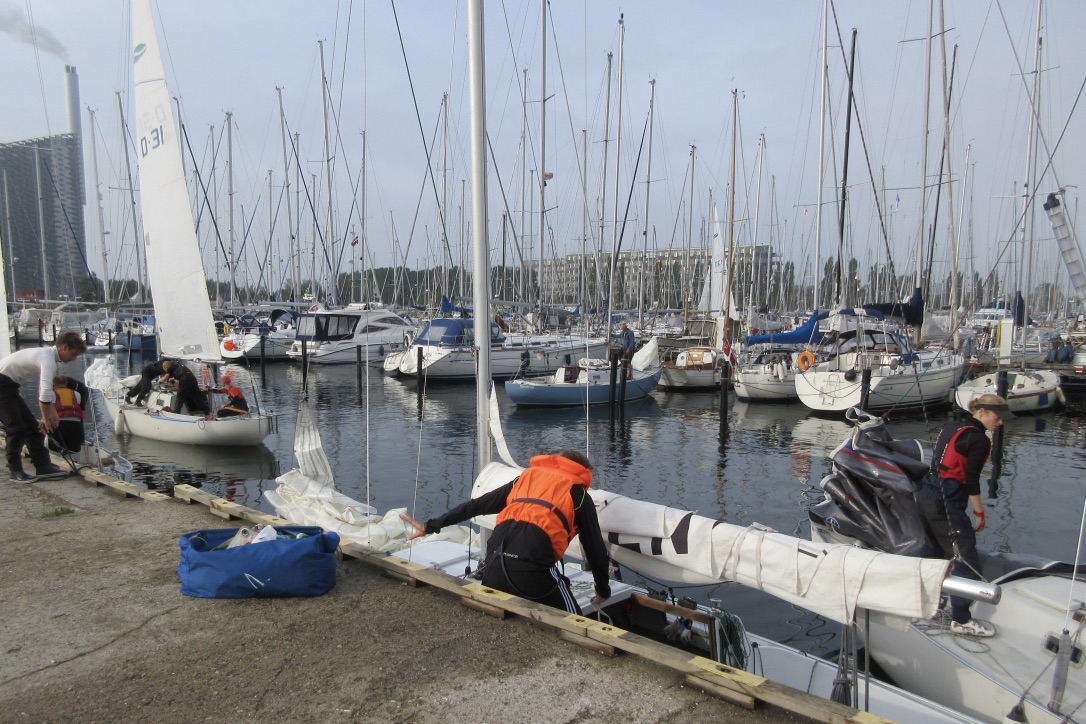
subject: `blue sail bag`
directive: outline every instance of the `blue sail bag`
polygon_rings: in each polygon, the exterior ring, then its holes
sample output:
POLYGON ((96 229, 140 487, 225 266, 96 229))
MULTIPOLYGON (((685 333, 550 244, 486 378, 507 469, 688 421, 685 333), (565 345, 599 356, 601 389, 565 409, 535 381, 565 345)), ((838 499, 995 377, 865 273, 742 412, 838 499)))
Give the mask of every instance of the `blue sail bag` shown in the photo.
POLYGON ((320 527, 282 526, 275 528, 278 539, 217 550, 213 550, 226 543, 238 533, 237 528, 199 530, 183 535, 179 541, 181 556, 178 568, 182 594, 202 598, 225 598, 319 596, 332 589, 336 581, 336 553, 340 538, 335 532, 324 532, 320 527))

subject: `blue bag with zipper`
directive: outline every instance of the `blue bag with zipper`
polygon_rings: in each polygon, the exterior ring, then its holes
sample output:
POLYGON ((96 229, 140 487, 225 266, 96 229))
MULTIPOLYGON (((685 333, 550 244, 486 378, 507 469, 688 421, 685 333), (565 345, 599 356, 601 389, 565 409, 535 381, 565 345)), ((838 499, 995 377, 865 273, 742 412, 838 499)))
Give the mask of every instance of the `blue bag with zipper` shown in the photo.
POLYGON ((332 589, 336 581, 336 553, 339 543, 339 534, 324 531, 319 527, 295 526, 276 526, 276 539, 227 548, 227 544, 240 533, 238 528, 208 529, 184 534, 179 541, 181 556, 178 572, 182 594, 201 598, 225 598, 319 596, 332 589))

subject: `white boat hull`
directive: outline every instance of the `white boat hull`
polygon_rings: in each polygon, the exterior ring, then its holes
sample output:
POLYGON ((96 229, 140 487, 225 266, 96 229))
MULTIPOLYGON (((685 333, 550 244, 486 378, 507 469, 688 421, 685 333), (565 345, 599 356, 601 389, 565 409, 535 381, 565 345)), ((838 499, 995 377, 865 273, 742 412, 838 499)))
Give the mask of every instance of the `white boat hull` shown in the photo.
MULTIPOLYGON (((526 373, 533 376, 552 374, 561 367, 576 364, 580 359, 604 357, 608 347, 604 339, 586 345, 582 342, 561 342, 550 344, 504 345, 491 347, 491 374, 493 378, 510 378, 521 372, 523 353, 527 352, 529 365, 526 373)), ((474 380, 476 375, 476 361, 473 348, 452 348, 428 345, 423 347, 423 371, 428 379, 462 380, 474 380)), ((413 346, 404 354, 399 367, 400 374, 415 376, 418 372, 417 346, 413 346)))
MULTIPOLYGON (((895 358, 889 354, 885 360, 876 359, 872 365, 868 401, 864 408, 869 411, 902 410, 946 403, 961 377, 965 361, 960 355, 941 353, 919 353, 915 362, 894 364, 895 358)), ((795 378, 796 391, 803 404, 815 411, 843 413, 853 407, 861 407, 862 386, 862 373, 853 367, 853 354, 847 354, 798 373, 795 378)))
POLYGON ((782 363, 776 364, 761 364, 744 367, 736 371, 733 378, 733 385, 738 399, 750 402, 789 402, 797 399, 796 382, 796 370, 784 367, 782 363))
POLYGON ((170 412, 155 405, 155 395, 151 396, 149 407, 129 405, 118 398, 103 394, 106 408, 114 424, 116 434, 130 434, 138 437, 179 444, 223 447, 259 445, 274 428, 274 415, 265 413, 216 419, 170 412))
MULTIPOLYGON (((1015 413, 1032 413, 1039 412, 1052 408, 1060 399, 1059 374, 1051 370, 1008 371, 1007 393, 1006 398, 1009 409, 1015 413)), ((992 373, 961 383, 955 392, 955 401, 960 408, 967 411, 972 400, 984 394, 997 394, 997 375, 992 373)))
POLYGON ((225 336, 220 343, 220 353, 223 358, 232 360, 244 358, 259 360, 262 356, 266 359, 285 359, 289 350, 295 339, 295 330, 277 330, 262 336, 264 337, 263 354, 261 348, 261 341, 262 335, 254 333, 237 334, 233 333, 225 336))

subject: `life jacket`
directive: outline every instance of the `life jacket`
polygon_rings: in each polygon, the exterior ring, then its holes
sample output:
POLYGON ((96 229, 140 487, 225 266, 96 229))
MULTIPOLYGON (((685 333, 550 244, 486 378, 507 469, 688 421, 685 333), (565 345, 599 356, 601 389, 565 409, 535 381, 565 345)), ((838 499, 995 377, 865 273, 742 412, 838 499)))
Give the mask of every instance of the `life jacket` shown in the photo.
POLYGON ((536 526, 547 534, 551 542, 556 561, 561 559, 577 531, 571 488, 576 485, 590 486, 592 472, 572 460, 558 456, 541 455, 531 458, 530 467, 521 474, 515 483, 507 499, 506 506, 497 516, 498 525, 506 521, 526 522, 536 526))
MULTIPOLYGON (((968 430, 980 431, 968 422, 963 422, 952 434, 947 442, 939 460, 933 462, 933 467, 940 478, 951 479, 963 484, 965 484, 967 457, 956 450, 956 442, 968 430)), ((988 440, 989 454, 991 444, 988 440)))
POLYGON ((68 388, 60 388, 55 391, 56 395, 55 408, 60 419, 73 419, 81 421, 84 419, 84 411, 76 400, 74 391, 68 388))
POLYGON ((239 412, 248 412, 249 408, 246 400, 240 389, 232 385, 222 390, 229 398, 221 409, 227 409, 239 412))

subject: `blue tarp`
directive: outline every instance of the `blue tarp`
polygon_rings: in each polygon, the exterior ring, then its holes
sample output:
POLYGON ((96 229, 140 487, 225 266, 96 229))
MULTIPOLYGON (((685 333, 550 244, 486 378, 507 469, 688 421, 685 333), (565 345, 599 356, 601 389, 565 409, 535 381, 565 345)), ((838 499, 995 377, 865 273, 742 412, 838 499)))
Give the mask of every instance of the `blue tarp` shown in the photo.
POLYGON ((822 335, 818 330, 818 320, 827 318, 827 312, 815 313, 802 325, 790 331, 756 335, 751 335, 746 338, 746 344, 750 346, 761 344, 769 344, 786 345, 811 343, 816 344, 821 341, 822 335))

